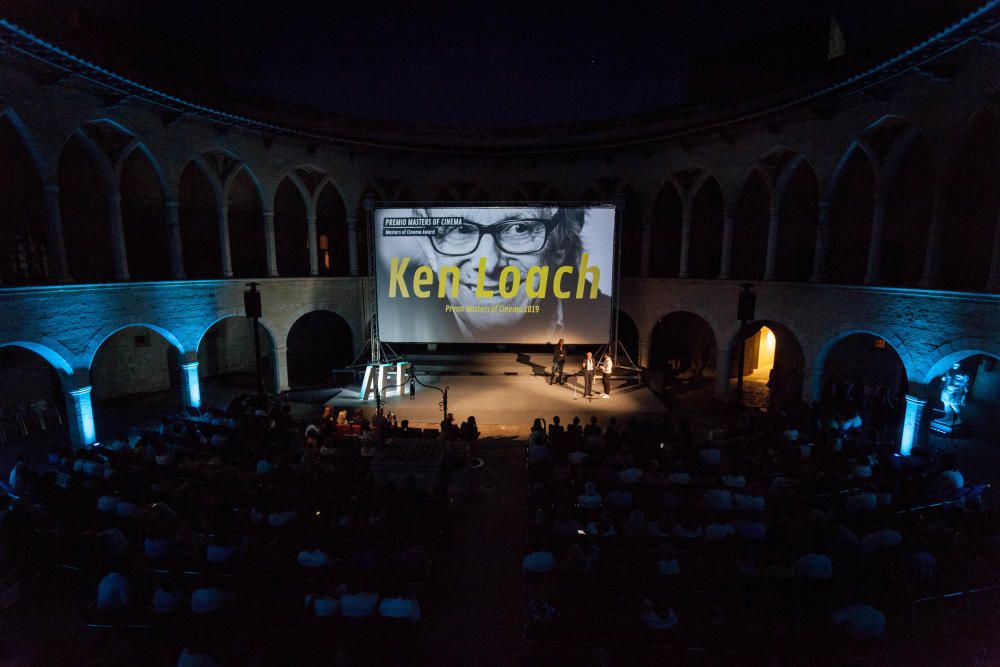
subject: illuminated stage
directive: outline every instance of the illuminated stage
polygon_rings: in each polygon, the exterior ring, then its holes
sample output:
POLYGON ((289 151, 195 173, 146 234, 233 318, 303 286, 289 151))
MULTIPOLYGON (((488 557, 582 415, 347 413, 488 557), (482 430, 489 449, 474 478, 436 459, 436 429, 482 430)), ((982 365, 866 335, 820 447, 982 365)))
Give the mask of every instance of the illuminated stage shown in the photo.
MULTIPOLYGON (((595 414, 602 422, 612 416, 620 418, 635 415, 653 416, 665 413, 666 409, 656 396, 645 386, 618 387, 619 382, 613 382, 611 399, 582 399, 582 377, 568 378, 565 386, 548 385, 546 377, 525 375, 512 376, 498 375, 489 376, 457 375, 438 377, 420 375, 421 382, 443 388, 449 386, 448 409, 459 422, 474 414, 479 425, 502 425, 513 426, 526 432, 534 418, 543 417, 548 423, 555 414, 567 425, 575 415, 586 421, 595 414)), ((438 424, 442 418, 440 405, 441 392, 418 385, 414 401, 406 391, 403 396, 390 395, 384 399, 385 407, 396 414, 398 419, 407 419, 413 424, 438 424)), ((348 388, 326 403, 339 408, 358 407, 374 412, 375 404, 372 399, 365 402, 357 400, 357 386, 348 388)), ((594 389, 599 392, 602 383, 597 380, 594 389)))

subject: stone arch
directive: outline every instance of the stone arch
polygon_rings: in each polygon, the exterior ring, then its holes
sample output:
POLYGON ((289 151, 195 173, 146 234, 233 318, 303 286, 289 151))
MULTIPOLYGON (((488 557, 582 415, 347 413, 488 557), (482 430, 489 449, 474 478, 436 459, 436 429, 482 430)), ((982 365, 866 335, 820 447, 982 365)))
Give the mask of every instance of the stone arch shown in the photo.
MULTIPOLYGON (((833 352, 849 338, 861 336, 882 340, 889 350, 895 355, 902 373, 902 383, 897 387, 890 387, 904 393, 907 389, 909 380, 914 377, 915 369, 913 359, 904 342, 897 335, 881 330, 884 328, 864 323, 852 323, 841 327, 837 333, 829 337, 821 343, 812 363, 814 371, 808 390, 808 396, 828 398, 823 390, 830 379, 827 366, 833 352)), ((854 352, 860 363, 867 363, 858 350, 854 352)), ((883 372, 880 379, 893 380, 883 372)))
POLYGON ((347 320, 331 309, 317 307, 296 317, 289 328, 286 338, 288 377, 289 387, 294 388, 306 386, 329 385, 332 379, 329 373, 331 369, 344 368, 354 360, 353 333, 347 320))
POLYGON ((166 205, 167 191, 162 169, 149 150, 142 143, 135 143, 120 157, 116 171, 121 199, 122 225, 130 278, 134 280, 155 280, 170 278, 170 246, 166 217, 166 205))
POLYGON ((719 274, 721 264, 723 241, 723 223, 725 208, 722 190, 714 176, 705 174, 692 192, 691 203, 691 225, 688 255, 688 278, 716 278, 719 274))
POLYGON ((971 291, 983 290, 989 280, 994 246, 1000 217, 1000 117, 989 107, 982 107, 972 115, 964 130, 958 154, 944 187, 946 233, 941 235, 940 274, 941 287, 971 291), (953 221, 960 224, 947 224, 953 221))
POLYGON ((653 327, 650 333, 649 357, 647 365, 651 370, 661 373, 666 377, 686 379, 713 376, 717 365, 718 345, 718 338, 712 326, 704 316, 688 310, 677 310, 669 313, 660 318, 653 327))
POLYGON ((982 338, 965 338, 947 343, 937 348, 927 356, 923 365, 926 369, 918 376, 922 384, 928 385, 935 379, 941 376, 956 362, 971 356, 980 355, 990 356, 1000 359, 1000 342, 982 338))
POLYGON ((24 147, 30 156, 36 174, 43 183, 51 173, 50 168, 30 131, 19 115, 13 108, 9 106, 0 111, 0 117, 10 123, 19 136, 24 147))
POLYGON ((654 203, 650 239, 650 275, 654 277, 675 277, 679 275, 681 250, 684 201, 683 190, 672 176, 661 187, 654 203))
POLYGON ((876 203, 875 199, 878 186, 878 164, 874 155, 863 141, 855 140, 848 148, 835 169, 828 192, 830 205, 828 227, 828 248, 825 269, 831 283, 860 283, 865 279, 871 236, 871 229, 876 203))
POLYGON ((16 340, 0 343, 0 348, 7 347, 15 347, 24 349, 32 352, 46 361, 58 374, 61 381, 66 382, 73 374, 73 366, 67 361, 69 353, 56 351, 52 346, 29 341, 16 340))
MULTIPOLYGON (((45 404, 44 411, 50 414, 52 409, 57 410, 61 417, 65 416, 64 391, 75 388, 69 380, 72 371, 64 357, 54 350, 38 343, 22 341, 11 341, 0 345, 0 404, 10 409, 22 406, 29 407, 41 401, 45 404)), ((62 424, 67 425, 69 420, 63 419, 62 424)), ((50 422, 46 428, 54 428, 50 422)), ((34 420, 30 415, 27 420, 34 420)))
POLYGON ((57 180, 60 190, 60 209, 69 273, 80 283, 108 281, 113 278, 115 268, 112 259, 113 254, 107 195, 110 176, 106 158, 100 155, 92 141, 81 130, 77 130, 68 137, 61 150, 57 170, 57 180))
POLYGON ((37 151, 20 120, 10 109, 0 114, 0 209, 3 213, 3 223, 0 227, 0 276, 4 285, 38 283, 48 281, 50 274, 50 252, 45 207, 44 178, 36 155, 37 151))
POLYGON ((278 274, 282 276, 310 276, 310 254, 312 241, 308 224, 308 216, 315 211, 312 195, 294 172, 289 172, 279 183, 275 191, 273 206, 275 250, 278 274))
POLYGON ((216 175, 200 156, 195 156, 183 166, 177 186, 178 212, 181 231, 183 264, 188 277, 196 279, 217 278, 222 275, 222 254, 219 215, 222 199, 222 188, 216 175))
POLYGON ((770 214, 773 192, 773 182, 768 173, 759 163, 755 163, 746 172, 742 186, 734 202, 732 217, 733 221, 731 278, 747 280, 760 280, 764 275, 768 245, 770 214))
MULTIPOLYGON (((254 390, 256 386, 255 372, 256 368, 253 338, 252 321, 239 312, 231 312, 215 318, 200 335, 196 349, 199 377, 206 380, 228 375, 240 375, 238 384, 249 390, 254 390)), ((277 376, 279 365, 277 328, 262 318, 259 322, 263 376, 266 389, 278 390, 280 382, 277 376)))
POLYGON ((134 322, 102 331, 91 338, 83 355, 84 365, 88 368, 92 365, 94 357, 99 349, 110 337, 127 328, 144 328, 156 333, 174 347, 179 355, 183 356, 185 352, 184 344, 170 331, 162 326, 141 322, 134 322))
POLYGON ((993 441, 1000 426, 1000 345, 993 341, 970 338, 953 342, 935 350, 933 362, 923 377, 923 387, 915 387, 913 393, 927 401, 919 422, 913 419, 912 431, 908 433, 904 430, 900 451, 906 451, 913 444, 914 434, 918 443, 923 442, 928 433, 939 433, 948 439, 947 448, 955 447, 952 439, 970 437, 993 441), (951 371, 953 364, 957 364, 967 378, 966 391, 958 411, 952 413, 944 403, 945 375, 951 371))
POLYGON ((344 200, 332 179, 326 178, 320 185, 316 195, 318 266, 319 275, 336 275, 343 276, 349 274, 349 239, 347 227, 347 208, 344 200))
POLYGON ((180 362, 183 357, 184 349, 172 334, 161 327, 142 324, 130 324, 118 328, 102 336, 100 342, 89 357, 88 369, 92 388, 91 398, 94 403, 98 437, 110 435, 106 419, 108 412, 101 404, 115 399, 170 390, 167 409, 179 409, 181 405, 180 385, 180 362), (105 417, 105 424, 102 430, 102 412, 105 417))
POLYGON ((878 197, 885 207, 884 220, 880 237, 878 283, 893 285, 916 286, 923 276, 935 199, 936 168, 933 150, 923 133, 911 127, 895 143, 886 160, 879 183, 884 192, 878 197))
POLYGON ((318 183, 314 196, 318 199, 319 194, 323 192, 325 188, 332 187, 342 202, 346 202, 349 197, 343 186, 331 175, 327 175, 318 183))
POLYGON ((737 375, 740 371, 738 367, 740 345, 746 346, 744 376, 753 376, 756 365, 757 352, 760 348, 762 328, 766 327, 775 335, 771 386, 764 388, 764 382, 771 379, 762 377, 754 381, 758 386, 756 392, 746 390, 743 402, 763 407, 758 401, 764 400, 770 406, 790 405, 802 399, 805 380, 805 357, 800 337, 788 326, 775 320, 763 319, 748 323, 745 328, 737 327, 734 334, 727 343, 724 355, 719 362, 719 370, 728 380, 726 387, 735 386, 737 375))
POLYGON ((241 163, 226 180, 224 187, 227 203, 229 236, 233 277, 259 277, 267 274, 267 250, 263 216, 264 210, 264 192, 258 178, 246 163, 241 163))
POLYGON ((775 203, 778 220, 775 257, 774 278, 778 280, 804 282, 812 275, 817 231, 819 185, 815 170, 806 156, 797 155, 785 167, 776 185, 775 192, 775 203))

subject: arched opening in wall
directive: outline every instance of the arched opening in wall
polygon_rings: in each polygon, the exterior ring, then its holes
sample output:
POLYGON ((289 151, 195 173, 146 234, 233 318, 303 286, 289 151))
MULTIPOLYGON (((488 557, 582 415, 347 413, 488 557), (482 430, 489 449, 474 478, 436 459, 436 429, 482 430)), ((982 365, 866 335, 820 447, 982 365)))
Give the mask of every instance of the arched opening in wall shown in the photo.
POLYGON ((184 268, 187 276, 194 279, 217 278, 222 275, 221 264, 221 248, 219 222, 219 202, 208 176, 193 162, 189 162, 182 172, 179 185, 178 197, 184 268))
POLYGON ((984 109, 973 117, 955 163, 955 167, 946 191, 946 211, 942 220, 944 228, 940 236, 940 284, 945 288, 968 291, 982 290, 988 281, 996 231, 1000 217, 1000 121, 984 109))
POLYGON ((129 274, 133 280, 157 280, 170 278, 170 245, 165 217, 165 203, 160 179, 145 152, 139 148, 134 148, 122 164, 120 188, 122 217, 129 274))
POLYGON ((721 265, 724 209, 722 190, 714 178, 708 178, 700 187, 693 201, 689 247, 688 270, 688 277, 697 278, 716 278, 719 274, 721 265))
POLYGON ((682 233, 682 214, 683 204, 676 188, 672 183, 668 183, 661 188, 654 204, 652 226, 650 238, 650 275, 654 277, 677 277, 679 269, 681 239, 682 233))
POLYGON ((630 186, 626 186, 622 192, 624 203, 624 209, 621 220, 620 247, 619 258, 620 264, 619 275, 626 276, 637 276, 640 272, 642 260, 642 254, 647 251, 642 242, 642 211, 639 197, 630 186))
POLYGON ((733 215, 732 256, 731 276, 736 279, 749 280, 758 280, 763 277, 767 253, 770 197, 769 187, 760 169, 752 169, 737 199, 733 215))
POLYGON ((80 137, 74 134, 63 148, 58 167, 58 181, 60 189, 60 207, 69 273, 79 283, 105 282, 113 278, 114 273, 113 256, 107 196, 107 185, 98 166, 92 158, 80 137))
POLYGON ((918 134, 906 149, 901 158, 895 177, 888 184, 886 208, 882 236, 881 264, 879 282, 888 285, 915 286, 923 276, 933 208, 934 176, 934 167, 932 150, 925 138, 918 134))
MULTIPOLYGON (((32 441, 38 436, 57 434, 61 437, 67 430, 65 404, 60 379, 56 370, 45 358, 33 351, 17 345, 0 346, 0 407, 6 414, 8 422, 4 429, 8 439, 19 438, 25 430, 32 441)), ((6 451, 7 455, 12 463, 11 451, 6 451)))
POLYGON ((148 426, 158 423, 164 414, 181 410, 179 351, 159 333, 140 324, 118 330, 102 342, 91 363, 90 374, 97 440, 105 441, 134 426, 148 426))
POLYGON ((729 367, 730 389, 735 390, 739 371, 739 346, 743 344, 745 351, 742 373, 744 381, 743 405, 776 411, 783 407, 796 405, 801 401, 804 378, 804 355, 800 344, 795 335, 785 326, 772 321, 758 321, 749 324, 737 337, 729 352, 729 367))
POLYGON ((38 169, 20 134, 8 116, 3 114, 0 118, 0 209, 3 213, 3 223, 0 227, 0 276, 4 285, 41 283, 48 280, 50 272, 48 261, 47 236, 45 226, 44 196, 38 169))
POLYGON ((287 340, 288 381, 291 388, 326 386, 334 386, 332 370, 344 368, 352 363, 354 356, 352 332, 348 323, 339 315, 330 311, 321 310, 308 313, 299 318, 290 329, 287 340))
POLYGON ((827 273, 830 283, 856 284, 863 282, 866 273, 874 208, 875 186, 875 176, 873 166, 864 151, 854 145, 839 173, 834 175, 836 180, 831 197, 828 227, 827 273))
POLYGON ((874 426, 885 437, 896 432, 904 405, 903 397, 907 388, 907 378, 905 368, 896 350, 884 339, 868 333, 853 333, 839 340, 828 352, 824 361, 821 396, 824 406, 831 406, 840 416, 851 417, 856 409, 860 413, 864 424, 874 426))
MULTIPOLYGON (((633 319, 625 312, 617 310, 618 324, 618 339, 621 346, 628 355, 634 365, 639 365, 639 335, 638 328, 633 319)), ((616 364, 620 366, 628 361, 620 357, 616 359, 616 364)))
POLYGON ((277 268, 279 276, 310 276, 310 252, 306 205, 302 194, 290 178, 286 177, 280 182, 275 196, 274 213, 274 228, 277 268))
MULTIPOLYGON (((198 370, 202 385, 203 405, 215 405, 226 404, 235 396, 244 392, 256 392, 257 384, 253 326, 251 319, 241 316, 231 316, 218 321, 205 332, 198 346, 198 370)), ((274 358, 276 347, 272 334, 261 323, 259 331, 262 374, 265 390, 277 391, 277 383, 274 358)))
MULTIPOLYGON (((333 184, 328 182, 320 193, 317 203, 318 275, 331 276, 344 276, 349 274, 348 240, 345 204, 333 184)), ((366 219, 362 218, 359 224, 366 225, 366 219)))
POLYGON ((668 314, 657 322, 651 333, 648 366, 651 372, 651 386, 655 389, 668 388, 714 378, 716 370, 717 354, 717 343, 715 335, 708 322, 692 312, 678 311, 668 314))
POLYGON ((814 171, 807 161, 801 160, 795 168, 795 172, 788 181, 779 213, 775 275, 777 280, 802 282, 807 281, 812 273, 815 253, 818 213, 818 182, 814 171))
POLYGON ((230 246, 233 275, 239 278, 264 276, 267 272, 267 254, 260 192, 246 169, 241 169, 231 184, 228 197, 229 212, 228 217, 230 246))
POLYGON ((951 363, 928 383, 929 395, 923 428, 929 429, 928 445, 940 452, 954 451, 961 454, 971 454, 973 458, 995 455, 996 434, 1000 428, 1000 359, 991 355, 979 353, 957 353, 951 356, 951 363), (981 444, 977 454, 965 448, 970 444, 981 444))

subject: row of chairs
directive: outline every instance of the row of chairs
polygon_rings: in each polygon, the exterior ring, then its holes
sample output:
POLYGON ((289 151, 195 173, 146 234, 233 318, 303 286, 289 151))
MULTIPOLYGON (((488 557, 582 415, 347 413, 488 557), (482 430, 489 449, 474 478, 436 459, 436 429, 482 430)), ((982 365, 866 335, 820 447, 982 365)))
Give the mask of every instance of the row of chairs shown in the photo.
POLYGON ((26 404, 21 404, 14 408, 0 407, 0 444, 6 443, 12 431, 25 436, 36 427, 42 431, 46 431, 53 423, 63 424, 63 419, 60 411, 56 405, 49 404, 46 400, 39 400, 26 404))

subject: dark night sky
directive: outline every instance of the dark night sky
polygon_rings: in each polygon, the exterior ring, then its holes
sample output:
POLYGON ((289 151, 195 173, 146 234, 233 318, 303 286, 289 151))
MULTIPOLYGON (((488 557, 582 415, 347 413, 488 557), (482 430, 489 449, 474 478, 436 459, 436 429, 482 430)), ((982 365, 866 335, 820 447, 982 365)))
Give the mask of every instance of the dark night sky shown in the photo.
MULTIPOLYGON (((536 4, 525 7, 512 3, 472 2, 450 5, 419 1, 382 3, 367 2, 307 4, 273 3, 265 7, 227 0, 93 0, 85 3, 60 0, 3 0, 0 8, 18 24, 101 63, 141 78, 141 72, 129 71, 129 49, 94 55, 79 33, 98 40, 104 22, 125 26, 144 25, 177 41, 177 50, 189 43, 210 52, 223 81, 234 89, 348 115, 440 124, 500 126, 603 119, 683 104, 689 56, 836 14, 846 36, 849 52, 877 48, 888 41, 907 46, 931 15, 959 16, 971 4, 961 0, 779 0, 758 3, 725 1, 659 2, 651 9, 634 2, 536 4), (75 34, 66 32, 65 17, 75 4, 90 18, 75 34), (124 63, 100 62, 118 56, 124 63)), ((170 80, 169 57, 156 62, 165 66, 159 81, 170 80)))

